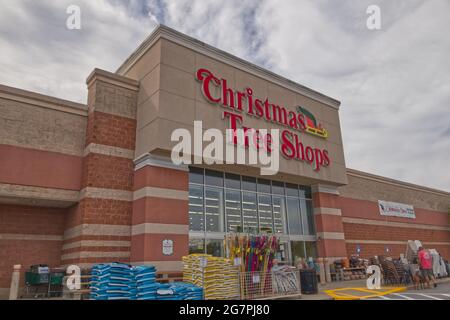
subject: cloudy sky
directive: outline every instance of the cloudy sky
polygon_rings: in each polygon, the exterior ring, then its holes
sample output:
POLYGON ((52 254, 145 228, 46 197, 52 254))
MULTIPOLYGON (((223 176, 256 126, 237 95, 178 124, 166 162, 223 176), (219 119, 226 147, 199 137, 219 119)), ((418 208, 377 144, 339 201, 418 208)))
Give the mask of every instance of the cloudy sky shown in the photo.
POLYGON ((160 22, 196 38, 342 101, 341 118, 346 159, 348 167, 423 185, 450 191, 450 35, 450 1, 446 0, 282 0, 230 0, 226 1, 208 0, 128 0, 76 0, 64 1, 0 0, 0 83, 80 102, 86 103, 85 78, 96 67, 114 71, 160 22), (381 30, 369 31, 366 25, 368 6, 375 4, 381 8, 381 30), (78 5, 81 10, 81 30, 67 30, 66 25, 68 5, 78 5))

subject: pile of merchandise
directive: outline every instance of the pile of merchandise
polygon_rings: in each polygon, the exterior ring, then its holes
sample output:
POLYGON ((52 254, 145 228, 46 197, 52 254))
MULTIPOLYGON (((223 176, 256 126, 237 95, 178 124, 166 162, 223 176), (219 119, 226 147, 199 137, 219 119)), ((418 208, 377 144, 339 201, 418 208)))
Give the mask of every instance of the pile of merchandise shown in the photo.
POLYGON ((202 287, 204 290, 205 299, 239 299, 239 283, 237 267, 233 266, 232 262, 228 259, 216 257, 205 254, 191 254, 182 258, 183 262, 183 281, 189 283, 202 287))
POLYGON ((177 283, 163 284, 156 282, 156 268, 153 266, 132 266, 120 263, 112 263, 108 264, 98 264, 93 266, 91 273, 91 289, 90 298, 93 300, 203 300, 203 292, 202 288, 189 283, 185 283, 181 282, 177 283))
POLYGON ((136 283, 137 295, 137 300, 157 300, 157 289, 159 288, 160 284, 156 282, 156 268, 153 266, 135 266, 134 269, 134 278, 136 283))
POLYGON ((296 269, 295 267, 285 266, 276 266, 272 269, 273 273, 273 291, 278 294, 285 293, 296 293, 300 291, 300 284, 299 280, 297 276, 296 269))
POLYGON ((202 288, 196 286, 188 283, 181 282, 179 283, 160 284, 157 290, 157 300, 203 300, 203 292, 202 288))
POLYGON ((361 259, 357 256, 352 256, 350 260, 346 258, 334 261, 330 266, 331 273, 336 275, 336 280, 343 280, 345 281, 350 280, 367 279, 366 270, 368 263, 369 265, 369 260, 361 259))
POLYGON ((90 298, 96 300, 135 300, 137 292, 134 277, 133 268, 128 265, 120 263, 112 263, 110 264, 99 264, 94 266, 91 272, 92 276, 91 281, 91 291, 90 298))
POLYGON ((359 255, 351 255, 349 262, 350 268, 367 268, 369 264, 369 260, 360 258, 359 255))

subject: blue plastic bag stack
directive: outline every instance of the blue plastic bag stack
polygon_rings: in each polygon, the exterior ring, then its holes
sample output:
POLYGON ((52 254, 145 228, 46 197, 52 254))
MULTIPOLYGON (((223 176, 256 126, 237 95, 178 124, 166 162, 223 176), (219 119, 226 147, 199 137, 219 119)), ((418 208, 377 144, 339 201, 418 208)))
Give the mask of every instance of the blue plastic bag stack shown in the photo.
POLYGON ((156 268, 153 266, 137 266, 133 268, 134 274, 134 279, 136 284, 137 294, 137 300, 156 300, 157 296, 157 290, 160 286, 160 284, 156 282, 156 268))
POLYGON ((162 284, 156 282, 156 268, 153 266, 131 266, 120 263, 112 263, 108 264, 98 264, 93 266, 91 274, 91 299, 96 300, 203 300, 203 289, 192 284, 181 282, 162 284))
POLYGON ((202 288, 196 286, 188 283, 178 282, 179 283, 161 284, 157 291, 157 300, 202 300, 203 294, 202 288))
POLYGON ((126 264, 118 263, 111 263, 109 264, 100 264, 94 265, 92 269, 91 288, 91 299, 98 300, 135 300, 137 292, 136 283, 134 280, 134 275, 132 267, 126 264))
POLYGON ((187 291, 186 297, 185 300, 203 300, 203 290, 202 288, 188 283, 183 283, 186 285, 187 291))

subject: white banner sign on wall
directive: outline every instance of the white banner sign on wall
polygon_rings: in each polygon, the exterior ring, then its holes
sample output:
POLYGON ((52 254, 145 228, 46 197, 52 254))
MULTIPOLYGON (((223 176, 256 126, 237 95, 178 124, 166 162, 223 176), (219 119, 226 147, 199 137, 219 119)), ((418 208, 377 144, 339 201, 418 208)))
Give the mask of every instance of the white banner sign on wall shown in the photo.
POLYGON ((378 200, 379 210, 381 215, 388 216, 395 216, 399 217, 415 219, 416 218, 415 214, 414 207, 410 205, 400 203, 378 200))

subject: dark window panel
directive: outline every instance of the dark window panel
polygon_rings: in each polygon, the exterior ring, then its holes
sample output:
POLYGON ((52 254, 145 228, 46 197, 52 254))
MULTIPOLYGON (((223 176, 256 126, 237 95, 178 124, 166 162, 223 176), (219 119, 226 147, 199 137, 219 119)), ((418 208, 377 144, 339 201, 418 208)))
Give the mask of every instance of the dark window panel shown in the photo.
POLYGON ((285 193, 284 186, 284 182, 272 181, 272 192, 273 194, 284 195, 285 193))
POLYGON ((294 184, 292 184, 286 183, 286 195, 288 196, 299 197, 298 185, 294 184))
POLYGON ((271 193, 271 185, 270 180, 262 179, 258 179, 258 192, 261 193, 271 193))
POLYGON ((240 175, 227 173, 226 172, 225 176, 225 187, 228 188, 237 189, 241 189, 240 175))
POLYGON ((221 172, 209 170, 205 170, 205 184, 207 185, 214 186, 223 187, 223 173, 221 172))
POLYGON ((192 183, 203 184, 204 182, 204 180, 203 169, 199 168, 191 167, 189 169, 189 182, 192 183))
POLYGON ((243 175, 242 180, 242 189, 244 190, 251 191, 255 191, 256 193, 256 178, 248 177, 244 177, 243 175))

